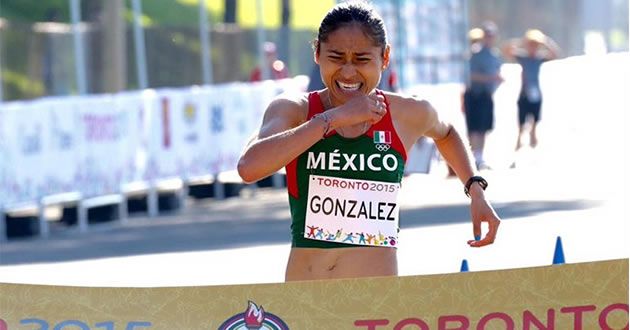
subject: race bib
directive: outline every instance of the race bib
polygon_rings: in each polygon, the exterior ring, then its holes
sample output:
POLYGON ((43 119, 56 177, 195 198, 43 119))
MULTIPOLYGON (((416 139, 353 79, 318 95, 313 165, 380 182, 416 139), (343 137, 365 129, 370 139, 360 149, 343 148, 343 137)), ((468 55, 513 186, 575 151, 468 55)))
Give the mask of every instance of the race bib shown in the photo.
POLYGON ((304 234, 305 238, 315 240, 329 241, 346 244, 377 246, 396 246, 398 242, 399 207, 397 201, 397 196, 400 189, 400 184, 375 181, 348 179, 311 175, 309 179, 308 201, 304 234))

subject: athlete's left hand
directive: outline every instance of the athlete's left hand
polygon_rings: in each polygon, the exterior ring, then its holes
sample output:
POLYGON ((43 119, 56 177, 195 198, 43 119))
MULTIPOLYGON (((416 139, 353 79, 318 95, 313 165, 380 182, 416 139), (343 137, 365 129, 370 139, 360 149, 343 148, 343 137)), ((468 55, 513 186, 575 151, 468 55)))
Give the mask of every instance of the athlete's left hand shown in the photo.
POLYGON ((481 238, 481 226, 482 222, 488 222, 488 233, 481 239, 469 240, 468 243, 471 247, 480 247, 491 244, 494 242, 501 221, 495 211, 485 198, 481 197, 482 198, 473 198, 471 204, 471 213, 473 225, 473 233, 475 238, 481 238))

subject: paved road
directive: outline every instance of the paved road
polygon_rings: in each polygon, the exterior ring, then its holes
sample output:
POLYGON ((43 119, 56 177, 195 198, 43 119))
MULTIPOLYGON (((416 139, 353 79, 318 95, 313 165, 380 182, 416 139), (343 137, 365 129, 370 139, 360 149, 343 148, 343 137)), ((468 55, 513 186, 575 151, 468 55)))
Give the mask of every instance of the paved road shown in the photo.
MULTIPOLYGON (((613 71, 614 67, 592 76, 588 87, 572 85, 556 76, 569 64, 561 63, 546 70, 555 74, 545 80, 548 86, 562 83, 562 88, 547 97, 543 123, 540 128, 541 145, 536 149, 513 153, 516 110, 513 103, 516 86, 509 80, 497 93, 497 128, 489 138, 488 156, 495 169, 482 174, 491 182, 487 193, 503 220, 498 240, 490 247, 471 249, 466 244, 472 230, 468 216, 468 202, 456 180, 445 178, 444 164, 435 163, 431 173, 412 175, 404 179, 401 201, 402 213, 399 259, 400 275, 411 275, 458 272, 462 258, 468 260, 471 271, 540 266, 551 264, 556 237, 561 235, 567 263, 630 257, 628 242, 628 165, 627 136, 628 82, 623 70, 613 71), (596 93, 600 102, 595 102, 587 93, 596 93), (515 159, 517 168, 508 168, 515 159)), ((254 195, 221 201, 208 200, 189 203, 182 211, 152 219, 140 216, 133 217, 129 224, 109 223, 91 226, 87 234, 81 235, 72 230, 54 231, 49 239, 31 239, 11 241, 0 246, 0 282, 39 283, 106 286, 173 286, 281 282, 289 248, 289 216, 285 191, 260 189, 254 195)))

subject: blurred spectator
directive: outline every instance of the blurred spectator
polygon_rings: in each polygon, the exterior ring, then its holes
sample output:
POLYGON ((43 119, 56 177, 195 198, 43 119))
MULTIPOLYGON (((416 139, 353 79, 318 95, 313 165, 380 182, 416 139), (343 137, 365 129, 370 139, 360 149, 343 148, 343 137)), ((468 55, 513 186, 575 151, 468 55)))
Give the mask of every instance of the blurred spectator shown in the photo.
POLYGON ((398 79, 396 71, 392 68, 392 62, 383 72, 379 83, 378 89, 386 91, 395 92, 399 92, 398 83, 398 79))
POLYGON ((484 35, 484 31, 480 28, 472 28, 468 33, 468 37, 471 47, 477 46, 478 48, 478 43, 483 39, 484 35))
MULTIPOLYGON (((494 121, 494 110, 493 95, 497 87, 503 80, 499 73, 502 62, 499 56, 499 52, 494 48, 495 41, 498 29, 493 22, 483 22, 481 29, 482 35, 476 37, 480 40, 471 44, 471 57, 469 61, 470 69, 470 80, 468 85, 464 94, 464 108, 470 144, 475 161, 478 169, 489 169, 489 166, 484 162, 483 154, 486 136, 489 131, 493 129, 494 121)), ((479 30, 472 30, 472 34, 479 34, 479 30)))
MULTIPOLYGON (((266 63, 269 69, 269 79, 281 79, 288 78, 289 74, 288 69, 283 61, 279 60, 277 56, 277 49, 275 44, 271 42, 265 42, 263 45, 263 49, 266 63)), ((262 69, 258 66, 256 66, 251 73, 250 77, 250 81, 260 81, 263 79, 262 74, 262 69)))
POLYGON ((529 29, 522 38, 509 40, 503 47, 503 53, 506 59, 517 62, 522 67, 521 84, 521 89, 518 100, 518 117, 519 129, 516 146, 516 150, 521 149, 521 137, 524 132, 527 121, 531 121, 529 145, 533 148, 538 144, 538 139, 536 133, 536 128, 537 124, 540 120, 542 100, 542 95, 539 82, 539 74, 541 65, 546 61, 556 59, 559 55, 560 49, 554 41, 539 30, 535 29, 529 29))
MULTIPOLYGON (((481 47, 479 42, 483 39, 484 33, 481 28, 472 28, 468 33, 468 37, 470 49, 471 54, 479 51, 481 47)), ((455 172, 447 163, 448 171, 448 177, 457 177, 455 172)), ((465 114, 464 100, 465 96, 465 92, 462 92, 461 97, 461 109, 465 114)))

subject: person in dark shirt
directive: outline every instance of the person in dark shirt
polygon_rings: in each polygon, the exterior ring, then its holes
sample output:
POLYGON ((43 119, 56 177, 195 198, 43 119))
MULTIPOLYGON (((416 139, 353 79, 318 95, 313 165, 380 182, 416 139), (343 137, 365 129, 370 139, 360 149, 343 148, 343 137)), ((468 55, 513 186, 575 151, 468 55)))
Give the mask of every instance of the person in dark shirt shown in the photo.
POLYGON ((522 38, 509 40, 503 47, 503 53, 506 59, 517 62, 522 67, 521 84, 521 89, 518 100, 518 118, 519 130, 516 145, 516 150, 520 149, 522 145, 521 139, 526 127, 527 122, 531 121, 529 133, 530 136, 529 143, 532 148, 536 147, 538 143, 538 138, 536 133, 536 129, 541 117, 542 95, 539 79, 539 75, 541 67, 544 62, 558 58, 560 49, 554 41, 539 30, 533 29, 529 29, 522 38))
POLYGON ((485 162, 483 155, 486 137, 487 133, 493 129, 494 123, 494 108, 493 95, 497 87, 503 80, 500 74, 500 68, 502 64, 498 51, 495 50, 494 45, 497 33, 497 28, 495 24, 491 22, 485 22, 480 29, 483 33, 480 37, 480 41, 472 44, 471 49, 471 57, 469 61, 470 71, 470 80, 468 85, 464 94, 464 109, 469 140, 475 161, 478 169, 488 169, 489 167, 485 162))

